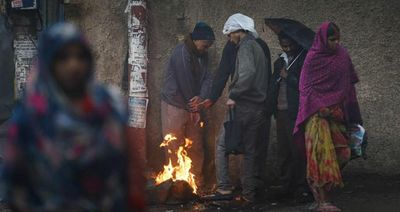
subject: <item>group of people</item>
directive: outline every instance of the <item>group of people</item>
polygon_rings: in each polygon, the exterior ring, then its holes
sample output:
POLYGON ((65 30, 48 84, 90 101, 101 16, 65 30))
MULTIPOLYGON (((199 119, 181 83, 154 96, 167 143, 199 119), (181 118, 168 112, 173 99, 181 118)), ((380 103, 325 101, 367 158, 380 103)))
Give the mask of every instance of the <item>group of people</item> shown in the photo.
MULTIPOLYGON (((350 160, 349 134, 354 127, 362 123, 359 107, 356 96, 355 88, 358 78, 348 53, 340 44, 340 31, 338 26, 331 22, 325 22, 320 26, 310 50, 305 48, 284 32, 278 34, 279 43, 283 51, 273 65, 273 73, 271 67, 271 55, 267 44, 258 36, 253 19, 242 14, 238 13, 229 17, 224 26, 223 33, 229 38, 223 50, 219 67, 214 78, 210 74, 207 51, 213 44, 215 40, 213 29, 204 22, 198 22, 191 33, 172 52, 165 75, 165 83, 162 89, 162 130, 164 134, 173 133, 180 139, 189 138, 195 142, 189 155, 193 160, 193 171, 200 188, 204 183, 203 175, 204 147, 203 129, 198 123, 205 120, 205 111, 214 105, 221 96, 227 81, 231 79, 228 93, 226 122, 231 119, 233 110, 235 122, 240 123, 243 149, 243 158, 241 170, 241 184, 242 194, 235 199, 244 203, 251 203, 256 201, 258 193, 265 190, 265 163, 267 155, 271 117, 275 117, 277 133, 277 163, 283 190, 295 198, 302 198, 312 195, 316 201, 310 208, 322 211, 341 211, 330 202, 329 193, 333 187, 342 186, 341 168, 350 160)), ((234 188, 229 178, 229 156, 224 126, 222 126, 217 142, 215 160, 216 167, 217 189, 212 196, 226 198, 232 195, 234 188)))
MULTIPOLYGON (((317 33, 311 49, 305 49, 289 36, 283 33, 277 35, 283 52, 271 67, 271 55, 267 44, 259 38, 253 19, 242 14, 233 14, 226 22, 222 32, 228 37, 215 78, 210 72, 207 52, 216 39, 211 27, 203 22, 197 23, 193 31, 172 52, 165 74, 165 80, 162 90, 161 114, 163 134, 172 133, 180 139, 189 138, 194 142, 189 154, 193 162, 193 170, 199 187, 203 187, 204 129, 199 123, 205 121, 204 112, 215 104, 222 94, 227 81, 231 79, 226 107, 233 111, 242 129, 243 157, 241 176, 242 195, 236 200, 248 203, 256 201, 257 191, 265 188, 264 169, 268 146, 271 116, 276 117, 278 141, 278 161, 281 177, 287 193, 306 194, 311 191, 316 201, 312 208, 322 211, 340 211, 330 203, 329 192, 333 187, 342 185, 341 168, 351 159, 347 135, 352 126, 362 122, 358 106, 354 85, 358 79, 347 51, 339 45, 340 30, 334 23, 328 22, 323 23, 317 33)), ((87 41, 75 26, 67 23, 59 23, 46 30, 41 35, 38 47, 38 62, 36 70, 31 73, 21 104, 16 108, 9 126, 9 138, 6 146, 0 181, 3 200, 17 211, 139 211, 145 208, 143 166, 130 142, 133 138, 127 129, 127 112, 123 98, 113 89, 99 85, 93 79, 93 57, 87 41)), ((213 195, 224 197, 232 195, 234 188, 229 179, 229 156, 226 151, 226 131, 221 127, 215 155, 216 165, 217 189, 213 195)), ((177 146, 169 146, 173 152, 177 146)))

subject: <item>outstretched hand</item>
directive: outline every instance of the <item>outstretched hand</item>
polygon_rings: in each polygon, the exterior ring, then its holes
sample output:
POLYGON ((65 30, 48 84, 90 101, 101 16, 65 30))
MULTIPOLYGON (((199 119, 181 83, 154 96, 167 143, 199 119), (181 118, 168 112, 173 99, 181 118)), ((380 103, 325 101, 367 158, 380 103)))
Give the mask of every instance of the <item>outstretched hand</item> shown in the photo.
POLYGON ((190 100, 188 104, 189 111, 193 113, 196 112, 200 111, 202 109, 200 105, 203 100, 200 96, 196 96, 191 99, 190 100))
POLYGON ((329 117, 331 114, 331 110, 330 112, 329 108, 324 107, 324 108, 319 109, 319 116, 323 118, 329 117))
POLYGON ((228 107, 233 108, 235 105, 236 104, 234 100, 230 99, 229 98, 226 104, 228 107))
POLYGON ((288 75, 288 71, 284 68, 282 70, 281 68, 280 75, 283 79, 286 79, 288 75))
POLYGON ((212 100, 208 99, 207 99, 203 101, 198 105, 202 108, 200 109, 207 109, 211 107, 214 103, 212 100))

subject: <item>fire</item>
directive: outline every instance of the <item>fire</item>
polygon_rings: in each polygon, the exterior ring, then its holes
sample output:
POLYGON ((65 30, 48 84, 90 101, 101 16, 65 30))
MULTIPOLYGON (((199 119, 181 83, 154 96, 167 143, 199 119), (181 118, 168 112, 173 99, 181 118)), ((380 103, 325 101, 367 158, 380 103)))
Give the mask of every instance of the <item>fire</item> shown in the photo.
POLYGON ((204 126, 204 122, 200 122, 200 127, 203 128, 204 126))
MULTIPOLYGON (((188 155, 186 150, 190 148, 193 142, 189 139, 185 138, 185 142, 184 146, 179 146, 179 147, 176 153, 177 159, 177 165, 173 167, 172 162, 170 157, 169 159, 169 163, 164 166, 164 170, 159 173, 155 179, 156 185, 161 184, 161 183, 170 179, 174 181, 180 180, 185 181, 192 187, 193 193, 197 193, 197 186, 194 179, 195 175, 190 171, 192 166, 192 160, 188 155)), ((168 134, 164 137, 164 141, 160 145, 160 147, 166 147, 173 142, 177 142, 178 140, 173 134, 168 134)), ((167 151, 171 154, 171 149, 167 151)))

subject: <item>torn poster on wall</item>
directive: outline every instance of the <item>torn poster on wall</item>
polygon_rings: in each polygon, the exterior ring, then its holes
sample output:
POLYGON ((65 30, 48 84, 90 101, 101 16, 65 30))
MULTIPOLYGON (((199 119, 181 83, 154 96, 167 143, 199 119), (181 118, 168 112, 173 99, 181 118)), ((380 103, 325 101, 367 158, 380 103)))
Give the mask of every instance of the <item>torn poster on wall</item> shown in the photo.
POLYGON ((128 124, 130 127, 139 128, 145 128, 146 126, 146 116, 148 103, 148 99, 147 98, 143 98, 129 97, 129 119, 128 124))
POLYGON ((147 91, 146 82, 146 71, 143 71, 140 65, 135 64, 132 67, 133 70, 131 70, 130 75, 130 94, 133 94, 130 96, 136 96, 132 93, 145 92, 147 91))
MULTIPOLYGON (((125 11, 128 15, 128 40, 129 50, 128 59, 129 81, 129 94, 130 98, 134 98, 146 100, 148 104, 147 74, 147 66, 148 62, 147 53, 147 40, 146 29, 147 25, 146 18, 146 2, 143 0, 128 0, 128 4, 125 11)), ((136 121, 142 124, 136 124, 130 125, 136 128, 145 128, 145 121, 143 125, 143 120, 134 120, 143 117, 135 115, 142 112, 146 120, 147 106, 144 108, 137 107, 134 105, 129 105, 130 109, 139 111, 129 113, 134 117, 130 117, 130 122, 136 123, 136 121)), ((136 101, 129 101, 129 104, 134 103, 136 101)))
POLYGON ((36 0, 12 0, 11 3, 11 8, 16 9, 22 9, 26 10, 31 9, 35 9, 37 8, 37 4, 36 0))
POLYGON ((32 67, 32 63, 33 59, 36 55, 37 50, 36 49, 36 41, 32 39, 29 35, 18 35, 14 41, 14 46, 15 52, 14 50, 15 72, 15 90, 16 98, 20 98, 22 94, 30 71, 32 67))

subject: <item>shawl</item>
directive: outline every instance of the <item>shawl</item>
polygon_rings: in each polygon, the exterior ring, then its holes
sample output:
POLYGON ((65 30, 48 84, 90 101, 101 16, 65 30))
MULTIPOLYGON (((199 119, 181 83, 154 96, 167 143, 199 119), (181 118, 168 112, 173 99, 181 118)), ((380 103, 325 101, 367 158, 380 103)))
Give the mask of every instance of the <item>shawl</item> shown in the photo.
POLYGON ((91 75, 88 80, 87 94, 82 104, 83 113, 77 113, 70 105, 51 73, 51 67, 57 53, 68 44, 76 43, 89 51, 89 47, 79 30, 71 24, 59 23, 43 32, 40 38, 38 53, 38 68, 32 72, 20 105, 16 108, 9 127, 9 135, 5 150, 5 159, 1 182, 8 201, 14 205, 19 197, 14 191, 18 188, 26 206, 33 210, 44 211, 51 209, 58 210, 68 205, 67 209, 75 210, 87 207, 97 211, 103 205, 105 198, 109 204, 108 211, 123 211, 126 207, 122 203, 126 197, 126 138, 124 134, 128 115, 122 99, 111 90, 95 83, 91 75))
MULTIPOLYGON (((350 105, 354 106, 354 104, 346 104, 352 102, 352 103, 357 102, 354 85, 359 81, 353 65, 347 50, 338 44, 335 51, 330 50, 328 47, 328 37, 327 33, 330 22, 324 22, 320 27, 317 33, 312 46, 308 53, 303 66, 301 74, 299 87, 300 93, 300 100, 299 111, 294 132, 296 134, 299 130, 301 125, 313 114, 317 112, 320 108, 327 107, 337 104, 350 105)), ((360 111, 357 109, 351 109, 354 111, 360 111)), ((349 111, 350 109, 345 108, 345 111, 349 111)), ((351 118, 354 119, 361 119, 361 118, 351 118)))

